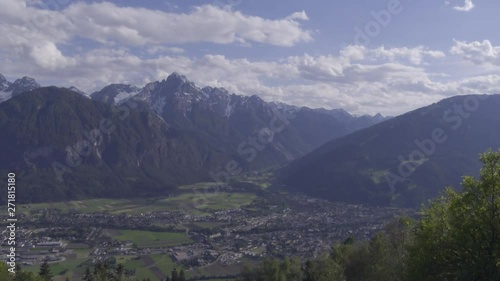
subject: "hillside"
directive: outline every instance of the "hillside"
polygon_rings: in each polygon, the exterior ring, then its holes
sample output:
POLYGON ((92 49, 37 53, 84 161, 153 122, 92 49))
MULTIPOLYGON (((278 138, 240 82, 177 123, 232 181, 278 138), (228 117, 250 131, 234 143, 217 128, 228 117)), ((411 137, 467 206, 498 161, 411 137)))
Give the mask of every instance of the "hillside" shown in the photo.
POLYGON ((463 174, 475 174, 480 166, 478 155, 489 148, 496 149, 500 147, 500 95, 492 96, 459 96, 450 98, 429 106, 419 109, 327 143, 311 153, 293 162, 282 170, 280 181, 287 189, 302 192, 336 201, 359 202, 381 205, 416 206, 422 202, 437 195, 447 186, 451 185, 458 188, 463 174))
POLYGON ((0 169, 5 176, 9 170, 18 173, 18 199, 25 202, 56 201, 71 198, 100 197, 119 197, 168 192, 179 184, 208 180, 210 170, 220 166, 228 160, 227 156, 212 147, 208 147, 183 133, 171 128, 151 111, 140 111, 129 110, 127 115, 106 104, 92 101, 70 90, 52 87, 47 87, 20 95, 0 105, 0 154, 2 158, 0 169))

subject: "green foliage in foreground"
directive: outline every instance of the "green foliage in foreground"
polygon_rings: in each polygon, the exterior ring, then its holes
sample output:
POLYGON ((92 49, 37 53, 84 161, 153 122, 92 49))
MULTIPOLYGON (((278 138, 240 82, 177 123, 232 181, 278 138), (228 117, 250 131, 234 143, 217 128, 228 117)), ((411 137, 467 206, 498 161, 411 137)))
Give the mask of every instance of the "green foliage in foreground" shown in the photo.
POLYGON ((389 224, 371 240, 356 243, 351 239, 333 247, 330 256, 314 261, 308 261, 304 264, 297 260, 273 261, 264 261, 258 267, 244 270, 240 281, 389 281, 500 281, 500 153, 488 151, 480 157, 485 166, 481 169, 480 180, 469 177, 463 178, 463 192, 457 192, 449 189, 440 197, 423 209, 423 218, 416 222, 403 218, 389 224))
POLYGON ((409 249, 409 280, 460 280, 494 281, 500 280, 500 152, 495 153, 490 151, 480 156, 484 166, 481 171, 479 180, 469 177, 463 177, 463 191, 459 193, 447 188, 445 195, 434 201, 424 212, 425 217, 419 223, 416 228, 414 242, 409 249))

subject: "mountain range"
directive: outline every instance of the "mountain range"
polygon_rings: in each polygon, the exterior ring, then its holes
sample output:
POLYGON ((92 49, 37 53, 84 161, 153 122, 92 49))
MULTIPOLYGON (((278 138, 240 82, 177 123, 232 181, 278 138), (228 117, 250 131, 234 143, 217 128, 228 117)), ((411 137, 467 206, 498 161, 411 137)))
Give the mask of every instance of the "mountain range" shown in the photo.
POLYGON ((150 83, 141 88, 122 84, 111 84, 88 96, 76 88, 41 87, 34 79, 25 77, 12 83, 0 76, 1 91, 4 102, 0 103, 0 154, 3 160, 0 166, 1 172, 15 171, 19 173, 19 184, 25 189, 19 195, 21 201, 32 202, 97 197, 148 195, 168 192, 178 185, 202 181, 213 180, 230 166, 234 169, 244 171, 256 170, 285 163, 304 155, 330 140, 341 137, 385 120, 383 116, 354 116, 342 110, 311 109, 279 103, 266 102, 257 96, 246 96, 231 94, 223 88, 199 88, 184 76, 174 73, 164 80, 150 83))
POLYGON ((199 87, 180 74, 174 73, 164 79, 140 87, 124 84, 111 84, 89 95, 75 88, 41 87, 33 78, 25 77, 10 83, 0 74, 0 129, 3 133, 0 137, 0 173, 19 172, 19 182, 26 192, 19 193, 21 202, 42 202, 92 197, 147 196, 171 192, 176 186, 203 181, 221 181, 243 172, 260 170, 272 166, 281 166, 273 186, 335 201, 413 207, 436 196, 448 185, 459 188, 462 175, 475 173, 481 165, 477 156, 486 150, 500 148, 500 96, 456 96, 393 118, 377 115, 354 116, 341 109, 313 109, 274 102, 266 102, 259 97, 233 94, 222 88, 199 87))

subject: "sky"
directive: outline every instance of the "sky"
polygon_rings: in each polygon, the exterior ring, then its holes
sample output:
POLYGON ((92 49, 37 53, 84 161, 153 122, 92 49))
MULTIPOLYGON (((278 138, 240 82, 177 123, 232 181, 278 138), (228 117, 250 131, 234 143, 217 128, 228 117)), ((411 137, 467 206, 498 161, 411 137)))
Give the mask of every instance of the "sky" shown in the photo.
POLYGON ((74 86, 90 94, 111 83, 123 83, 142 86, 150 82, 164 79, 173 72, 181 73, 201 87, 210 86, 223 87, 236 94, 258 95, 267 101, 276 101, 315 108, 342 108, 353 114, 381 114, 394 116, 457 95, 498 93, 500 89, 500 21, 498 0, 318 0, 314 1, 292 0, 216 0, 212 1, 168 0, 77 1, 73 0, 0 0, 0 71, 11 81, 23 76, 34 77, 41 85, 74 86))

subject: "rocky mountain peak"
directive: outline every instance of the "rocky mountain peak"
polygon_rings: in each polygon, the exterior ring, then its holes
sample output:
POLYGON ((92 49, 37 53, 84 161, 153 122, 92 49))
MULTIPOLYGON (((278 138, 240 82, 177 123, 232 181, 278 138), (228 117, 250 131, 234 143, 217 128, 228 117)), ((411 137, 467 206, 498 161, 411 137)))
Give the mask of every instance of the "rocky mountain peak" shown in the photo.
POLYGON ((4 75, 0 73, 0 84, 6 83, 7 81, 4 75))
POLYGON ((226 97, 230 95, 228 91, 226 89, 222 88, 206 86, 200 90, 205 94, 206 97, 226 97))
POLYGON ((31 91, 36 89, 41 88, 41 85, 37 83, 34 78, 29 77, 25 76, 16 80, 5 90, 12 93, 12 96, 15 96, 25 92, 31 91))
POLYGON ((187 77, 176 72, 173 72, 172 74, 167 77, 166 82, 171 85, 175 85, 178 86, 182 84, 189 83, 189 80, 186 78, 187 77))
POLYGON ((9 87, 11 83, 8 81, 7 80, 4 75, 0 74, 0 91, 4 91, 5 90, 9 87))
POLYGON ((94 100, 99 101, 107 103, 116 104, 120 103, 138 94, 141 90, 140 88, 127 84, 111 84, 98 91, 93 93, 90 97, 94 100))
POLYGON ((26 76, 23 77, 15 80, 13 84, 22 85, 37 87, 42 87, 34 80, 36 79, 26 76))

